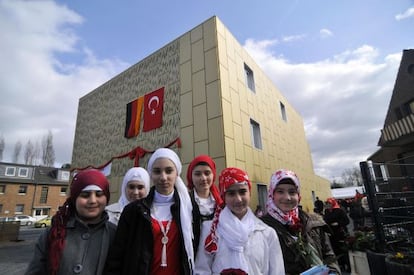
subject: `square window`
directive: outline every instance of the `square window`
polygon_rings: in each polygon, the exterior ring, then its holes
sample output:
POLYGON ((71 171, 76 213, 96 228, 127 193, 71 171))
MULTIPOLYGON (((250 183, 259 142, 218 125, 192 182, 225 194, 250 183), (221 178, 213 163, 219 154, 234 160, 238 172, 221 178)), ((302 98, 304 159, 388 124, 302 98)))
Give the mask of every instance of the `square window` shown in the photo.
POLYGON ((70 173, 69 171, 62 171, 61 176, 62 180, 67 181, 69 181, 70 173))
POLYGON ((16 168, 14 167, 6 167, 5 175, 8 176, 15 176, 15 172, 16 168))
POLYGON ((21 177, 27 177, 28 175, 28 168, 19 168, 19 171, 18 176, 21 177))
POLYGON ((15 214, 23 214, 24 210, 24 204, 16 204, 15 210, 15 214))
POLYGON ((27 186, 25 185, 20 185, 19 189, 18 194, 25 195, 27 192, 27 186))
POLYGON ((66 195, 68 187, 61 187, 60 190, 60 195, 66 195))
POLYGON ((255 85, 253 71, 245 64, 244 63, 244 67, 246 78, 246 83, 248 87, 251 91, 255 92, 255 85))
POLYGON ((251 119, 250 121, 252 137, 253 145, 256 149, 262 149, 261 135, 260 130, 260 126, 258 123, 251 119))

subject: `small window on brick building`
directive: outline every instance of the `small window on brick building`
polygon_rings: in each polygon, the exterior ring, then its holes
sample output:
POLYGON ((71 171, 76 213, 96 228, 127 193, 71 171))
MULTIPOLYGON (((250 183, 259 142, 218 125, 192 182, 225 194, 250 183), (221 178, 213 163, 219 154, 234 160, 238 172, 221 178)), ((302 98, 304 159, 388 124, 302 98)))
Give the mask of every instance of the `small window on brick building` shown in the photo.
POLYGON ((60 190, 60 195, 66 196, 68 187, 61 187, 60 190))
POLYGON ((27 185, 20 185, 18 193, 20 195, 25 195, 27 192, 27 185))
POLYGON ((6 185, 0 185, 0 194, 4 194, 6 190, 6 185))
POLYGON ((24 210, 24 204, 16 204, 15 210, 15 214, 23 214, 24 210))

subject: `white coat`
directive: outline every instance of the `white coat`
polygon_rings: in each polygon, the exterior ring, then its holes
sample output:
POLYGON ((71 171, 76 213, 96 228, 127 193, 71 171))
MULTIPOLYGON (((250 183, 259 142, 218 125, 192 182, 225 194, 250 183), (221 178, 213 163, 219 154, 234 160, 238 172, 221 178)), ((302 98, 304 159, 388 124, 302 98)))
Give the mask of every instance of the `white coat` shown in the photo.
MULTIPOLYGON (((275 230, 263 223, 260 219, 256 218, 254 230, 250 235, 244 249, 244 255, 247 261, 249 270, 249 274, 260 275, 284 275, 285 273, 283 257, 278 237, 275 230)), ((230 250, 225 244, 220 235, 218 235, 218 251, 213 254, 208 254, 205 249, 199 249, 195 265, 195 275, 206 275, 215 274, 219 275, 223 269, 230 268, 228 265, 228 258, 230 254, 230 250)), ((201 237, 200 242, 204 242, 205 236, 201 237)))

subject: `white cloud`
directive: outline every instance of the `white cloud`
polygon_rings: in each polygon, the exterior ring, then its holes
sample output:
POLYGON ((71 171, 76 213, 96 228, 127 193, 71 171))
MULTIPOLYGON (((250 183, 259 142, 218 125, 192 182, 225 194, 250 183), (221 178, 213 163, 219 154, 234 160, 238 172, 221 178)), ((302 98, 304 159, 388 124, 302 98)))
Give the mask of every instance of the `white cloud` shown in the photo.
MULTIPOLYGON (((0 56, 0 89, 2 93, 2 99, 0 103, 0 133, 5 139, 6 147, 3 157, 3 161, 11 161, 15 143, 20 140, 24 146, 29 139, 34 143, 39 140, 51 130, 54 137, 54 144, 57 163, 70 162, 71 158, 78 101, 80 97, 89 92, 128 66, 119 60, 100 60, 94 56, 93 52, 80 46, 80 39, 75 34, 74 27, 82 23, 84 18, 63 6, 59 6, 52 1, 34 1, 2 0, 0 4, 0 26, 2 30, 0 34, 1 47, 0 56), (59 60, 59 55, 76 55, 81 58, 80 64, 68 64, 59 60)), ((21 162, 24 151, 24 147, 21 154, 21 162)))
POLYGON ((244 46, 252 56, 294 107, 303 117, 307 138, 311 148, 316 173, 329 179, 340 176, 343 170, 357 166, 378 149, 377 144, 386 114, 402 53, 387 56, 384 60, 378 60, 378 50, 371 46, 367 45, 340 53, 331 58, 313 63, 306 63, 294 64, 285 58, 280 58, 273 55, 269 48, 270 44, 266 47, 259 41, 250 40, 244 46))
POLYGON ((403 13, 397 14, 395 17, 396 20, 398 21, 406 19, 412 17, 414 17, 414 7, 412 7, 408 9, 403 13))
POLYGON ((283 42, 291 42, 303 40, 306 36, 305 34, 300 34, 300 35, 284 36, 282 39, 283 42))
POLYGON ((321 29, 319 32, 321 38, 325 38, 333 36, 332 30, 331 32, 329 29, 323 28, 325 29, 321 29))

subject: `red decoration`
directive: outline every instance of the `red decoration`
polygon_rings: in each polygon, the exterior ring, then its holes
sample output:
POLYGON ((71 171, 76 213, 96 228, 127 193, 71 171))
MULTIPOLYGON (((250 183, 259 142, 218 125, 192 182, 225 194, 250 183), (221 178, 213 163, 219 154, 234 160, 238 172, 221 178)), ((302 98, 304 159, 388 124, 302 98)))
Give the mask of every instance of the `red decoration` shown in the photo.
MULTIPOLYGON (((129 159, 134 159, 134 166, 137 167, 139 166, 139 159, 143 157, 148 153, 152 153, 156 151, 155 150, 151 150, 151 151, 144 149, 139 146, 128 152, 127 153, 114 157, 112 157, 109 161, 102 165, 97 167, 95 166, 90 165, 82 168, 72 168, 70 171, 72 172, 76 170, 80 171, 83 170, 91 168, 100 170, 101 169, 105 167, 115 159, 120 159, 122 158, 129 157, 129 159)), ((177 147, 181 149, 181 142, 180 138, 176 138, 176 139, 164 147, 164 148, 168 148, 177 143, 177 147)))

